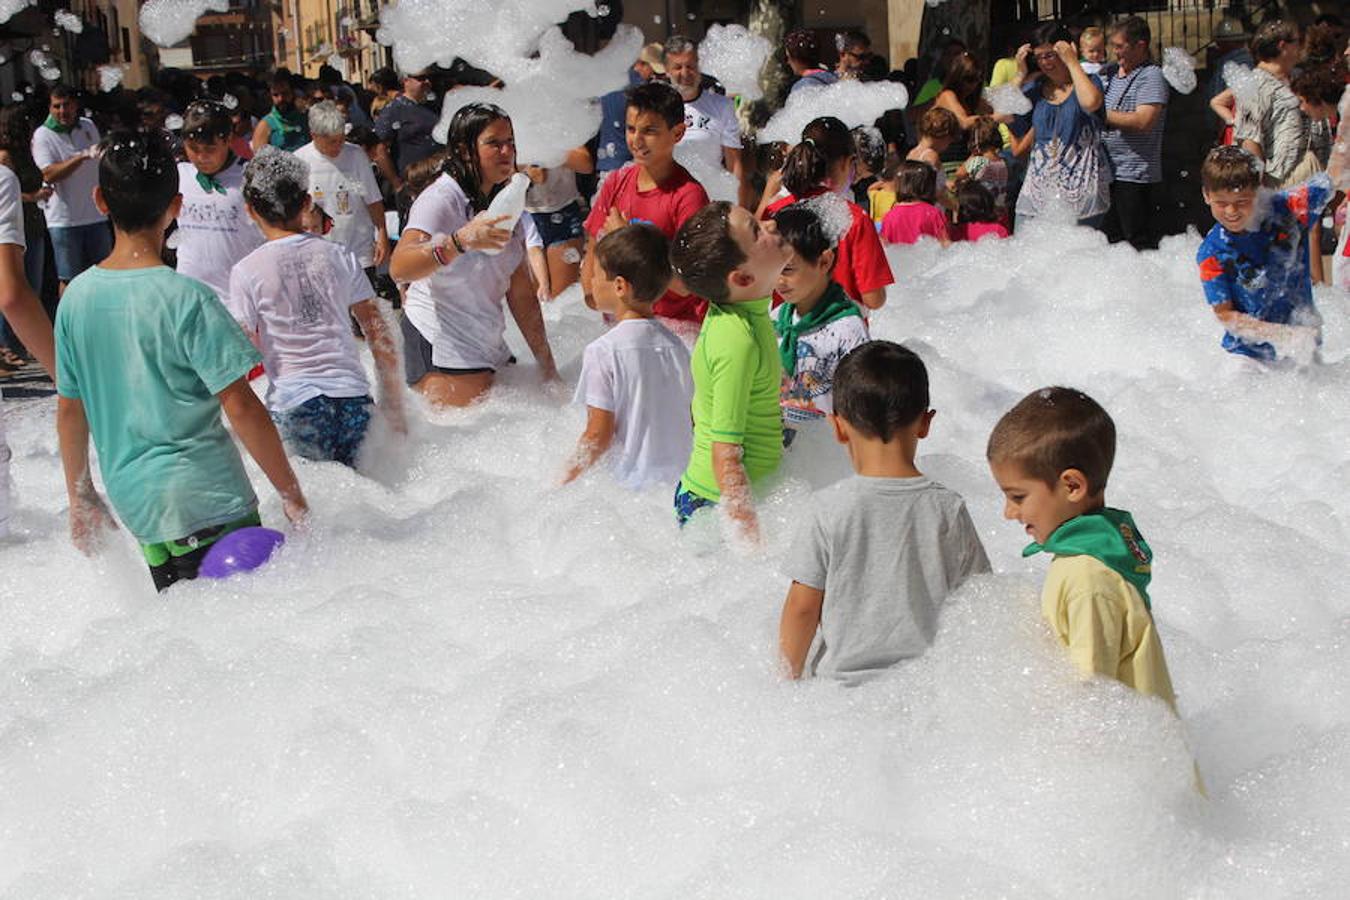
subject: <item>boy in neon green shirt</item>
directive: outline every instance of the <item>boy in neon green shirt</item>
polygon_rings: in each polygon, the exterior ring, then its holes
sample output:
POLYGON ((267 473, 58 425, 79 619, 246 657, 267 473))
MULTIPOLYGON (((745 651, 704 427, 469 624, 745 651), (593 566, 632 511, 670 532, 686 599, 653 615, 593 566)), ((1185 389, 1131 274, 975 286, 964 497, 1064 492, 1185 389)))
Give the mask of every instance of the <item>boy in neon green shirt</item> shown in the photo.
POLYGON ((157 590, 193 577, 209 546, 230 531, 258 523, 257 502, 238 451, 220 418, 223 409, 238 436, 282 498, 285 515, 295 523, 307 514, 306 502, 268 414, 248 384, 246 374, 261 358, 211 289, 160 264, 164 232, 180 207, 177 167, 165 135, 121 132, 106 139, 94 199, 115 225, 115 246, 109 257, 73 280, 62 297, 55 328, 58 397, 57 428, 69 495, 71 538, 87 554, 95 549, 100 530, 112 523, 90 477, 88 447, 92 433, 106 490, 122 522, 139 541, 157 590))
POLYGON ((758 526, 750 494, 750 484, 775 471, 782 456, 782 426, 778 399, 782 372, 774 329, 769 314, 772 288, 792 252, 770 227, 763 226, 745 209, 721 201, 704 207, 682 225, 671 248, 672 267, 689 289, 710 302, 692 357, 694 442, 690 460, 675 492, 675 511, 682 526, 698 508, 721 503, 744 537, 757 541, 758 526))
POLYGON ((1152 553, 1128 512, 1105 506, 1104 490, 1114 459, 1116 436, 1113 420, 1095 401, 1075 389, 1052 387, 1033 392, 1002 417, 991 434, 987 454, 991 470, 1006 499, 1004 516, 1022 522, 1034 542, 1023 551, 1026 556, 1045 551, 1054 555, 1042 592, 1042 610, 1057 639, 1066 647, 1079 670, 1086 675, 1099 674, 1114 678, 1145 694, 1159 697, 1175 710, 1175 698, 1163 650, 1152 616, 1147 589, 1151 576, 1152 553))

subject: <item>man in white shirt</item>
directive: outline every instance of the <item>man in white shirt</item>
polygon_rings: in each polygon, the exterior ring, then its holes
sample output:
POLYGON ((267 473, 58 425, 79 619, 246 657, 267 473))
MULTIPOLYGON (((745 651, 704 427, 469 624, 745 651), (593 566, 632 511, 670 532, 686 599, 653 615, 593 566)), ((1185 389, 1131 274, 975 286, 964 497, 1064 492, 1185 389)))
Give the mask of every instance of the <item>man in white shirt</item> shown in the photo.
POLYGON ((677 89, 685 103, 685 132, 676 158, 689 168, 696 179, 701 171, 713 171, 723 167, 733 175, 738 185, 738 203, 748 209, 753 209, 755 199, 744 170, 742 155, 743 144, 733 102, 728 97, 705 88, 699 66, 697 46, 689 38, 677 35, 665 41, 664 62, 671 85, 677 89))
POLYGON ((53 195, 42 205, 53 247, 56 267, 61 291, 76 276, 108 255, 112 247, 112 236, 105 217, 93 203, 93 190, 98 184, 98 149, 100 135, 92 120, 79 116, 79 104, 74 89, 59 84, 51 89, 49 115, 32 137, 32 154, 45 182, 53 186, 53 195))
MULTIPOLYGON (((23 261, 25 245, 20 183, 10 167, 0 165, 0 312, 18 337, 50 375, 55 378, 54 346, 52 325, 25 278, 23 261)), ((10 450, 5 441, 2 410, 0 410, 0 536, 6 533, 10 516, 9 487, 9 470, 10 450)))
POLYGON ((383 203, 369 158, 361 147, 345 141, 345 116, 333 101, 326 101, 309 107, 308 118, 311 141, 295 152, 309 167, 309 192, 313 201, 332 221, 332 228, 324 235, 326 239, 344 246, 357 260, 372 280, 379 266, 386 262, 389 254, 389 243, 383 203))

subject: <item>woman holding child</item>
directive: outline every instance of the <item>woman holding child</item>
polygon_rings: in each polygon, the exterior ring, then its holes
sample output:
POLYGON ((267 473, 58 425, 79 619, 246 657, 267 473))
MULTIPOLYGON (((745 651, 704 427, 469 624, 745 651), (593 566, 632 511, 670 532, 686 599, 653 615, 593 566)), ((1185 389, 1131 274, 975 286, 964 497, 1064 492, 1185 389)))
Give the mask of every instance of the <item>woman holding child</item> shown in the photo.
POLYGON ((1100 136, 1104 125, 1103 94, 1099 80, 1084 73, 1067 29, 1051 21, 1036 28, 1031 42, 1018 49, 1019 84, 1032 105, 1031 128, 1021 140, 1033 142, 1027 173, 1017 202, 1016 215, 1019 220, 1047 214, 1057 206, 1067 206, 1079 224, 1096 227, 1110 206, 1110 170, 1100 136), (1033 57, 1039 70, 1030 74, 1029 64, 1033 57))
POLYGON ((558 377, 528 267, 523 216, 511 231, 498 227, 506 217, 487 217, 490 200, 517 170, 513 125, 504 111, 492 104, 472 103, 458 110, 448 127, 446 168, 417 199, 391 262, 391 276, 409 283, 402 326, 405 345, 405 380, 436 406, 468 406, 492 386, 497 369, 513 360, 504 338, 503 295, 546 380, 558 377))

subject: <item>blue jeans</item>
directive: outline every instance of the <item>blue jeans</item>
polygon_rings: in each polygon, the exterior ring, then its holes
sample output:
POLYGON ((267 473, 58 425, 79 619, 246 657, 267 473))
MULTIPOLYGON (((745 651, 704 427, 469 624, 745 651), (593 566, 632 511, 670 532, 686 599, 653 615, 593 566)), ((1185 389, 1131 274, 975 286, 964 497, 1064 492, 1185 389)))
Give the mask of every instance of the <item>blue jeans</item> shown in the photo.
POLYGON ((304 458, 321 461, 332 460, 354 468, 370 421, 373 401, 369 396, 353 398, 333 398, 321 395, 290 409, 270 413, 285 444, 291 452, 304 458))
POLYGON ((98 222, 80 226, 58 226, 49 228, 53 249, 58 279, 67 284, 82 272, 106 258, 112 250, 112 234, 108 222, 98 222))

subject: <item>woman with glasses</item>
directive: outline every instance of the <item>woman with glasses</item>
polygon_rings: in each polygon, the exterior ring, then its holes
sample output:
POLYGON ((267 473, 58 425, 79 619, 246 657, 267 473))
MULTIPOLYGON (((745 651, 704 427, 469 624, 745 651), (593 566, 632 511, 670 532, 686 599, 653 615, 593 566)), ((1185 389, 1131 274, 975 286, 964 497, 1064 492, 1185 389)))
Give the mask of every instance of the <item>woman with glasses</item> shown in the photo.
POLYGON ((474 102, 457 110, 448 127, 446 164, 441 175, 416 198, 392 259, 390 273, 399 282, 408 282, 403 324, 406 382, 436 407, 470 405, 492 387, 497 369, 514 361, 505 341, 504 297, 546 381, 558 378, 545 330, 543 317, 527 263, 525 215, 509 229, 501 227, 506 217, 486 215, 490 202, 516 172, 516 150, 511 119, 498 106, 474 102))
POLYGON ((1030 128, 1018 142, 1018 150, 1030 145, 1028 169, 1016 206, 1017 221, 1048 215, 1061 215, 1088 227, 1098 227, 1110 204, 1110 171, 1101 139, 1104 122, 1102 83, 1084 72, 1067 28, 1052 22, 1037 27, 1030 42, 1017 50, 1018 83, 1033 106, 1030 116, 1030 128), (1029 71, 1033 60, 1037 71, 1029 71))

